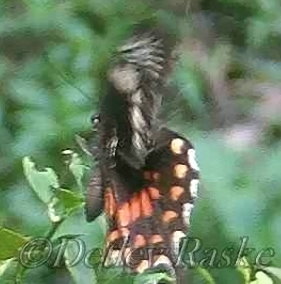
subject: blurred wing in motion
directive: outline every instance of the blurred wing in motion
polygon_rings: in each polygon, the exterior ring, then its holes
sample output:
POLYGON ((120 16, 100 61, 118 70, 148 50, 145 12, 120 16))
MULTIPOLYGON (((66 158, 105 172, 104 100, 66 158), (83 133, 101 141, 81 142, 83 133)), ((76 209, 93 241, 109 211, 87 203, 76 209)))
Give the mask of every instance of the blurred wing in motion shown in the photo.
POLYGON ((114 156, 117 150, 124 160, 134 168, 140 168, 144 165, 144 161, 146 156, 153 146, 153 141, 158 125, 156 117, 160 106, 162 97, 161 93, 161 89, 165 67, 168 64, 164 58, 165 54, 161 40, 151 35, 146 34, 142 36, 131 39, 120 48, 116 57, 108 73, 108 92, 102 100, 100 116, 101 122, 101 144, 104 153, 111 161, 111 165, 114 165, 114 156))

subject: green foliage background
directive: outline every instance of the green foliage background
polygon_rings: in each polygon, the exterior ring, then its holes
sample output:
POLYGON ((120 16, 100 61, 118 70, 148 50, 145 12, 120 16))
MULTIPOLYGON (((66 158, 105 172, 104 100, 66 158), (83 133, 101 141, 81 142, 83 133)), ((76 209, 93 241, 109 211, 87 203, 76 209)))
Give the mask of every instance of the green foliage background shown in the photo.
MULTIPOLYGON (((0 140, 0 226, 7 229, 0 230, 0 283, 14 283, 15 270, 23 283, 89 283, 97 281, 93 271, 77 265, 74 269, 42 267, 23 272, 11 258, 17 255, 17 248, 30 236, 46 236, 48 231, 54 240, 61 236, 81 234, 89 248, 102 246, 105 228, 103 217, 90 224, 85 223, 82 207, 82 190, 68 167, 74 156, 61 154, 62 150, 69 148, 78 151, 74 138, 75 134, 90 131, 89 117, 94 113, 103 90, 104 77, 113 49, 130 34, 137 24, 148 26, 158 25, 180 38, 179 61, 170 79, 171 90, 164 107, 166 121, 172 128, 185 134, 195 144, 202 177, 201 192, 193 214, 191 236, 201 238, 205 248, 223 248, 234 244, 237 248, 242 236, 249 236, 249 247, 260 249, 271 247, 276 251, 270 266, 281 267, 281 183, 280 172, 281 150, 281 47, 281 0, 195 0, 191 1, 171 0, 156 1, 118 0, 60 0, 0 0, 0 140), (48 212, 47 200, 37 192, 43 189, 41 184, 33 186, 33 192, 24 177, 22 162, 23 156, 32 156, 38 165, 52 167, 58 175, 60 191, 50 193, 51 199, 56 195, 60 214, 64 215, 65 221, 53 231, 48 212)), ((189 283, 246 283, 242 272, 233 268, 208 270, 193 269, 189 276, 189 283)), ((101 282, 119 282, 113 272, 101 282)), ((74 170, 76 178, 82 168, 88 170, 79 164, 74 170)), ((83 164, 89 165, 90 161, 83 155, 83 164)))

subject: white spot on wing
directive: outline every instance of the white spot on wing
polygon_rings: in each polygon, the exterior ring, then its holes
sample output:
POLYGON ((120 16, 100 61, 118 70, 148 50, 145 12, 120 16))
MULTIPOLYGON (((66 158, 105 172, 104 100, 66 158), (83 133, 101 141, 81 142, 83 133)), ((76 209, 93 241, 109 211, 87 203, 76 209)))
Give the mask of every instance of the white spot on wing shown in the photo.
POLYGON ((104 261, 104 266, 107 267, 113 265, 115 266, 118 265, 120 264, 118 263, 120 259, 120 252, 121 254, 120 250, 114 250, 110 249, 106 258, 105 263, 104 261))
POLYGON ((120 250, 113 250, 111 256, 111 258, 112 264, 117 266, 120 265, 120 252, 121 254, 120 250))
POLYGON ((192 179, 190 183, 190 193, 192 198, 196 198, 198 196, 197 192, 198 194, 198 190, 199 180, 197 179, 192 179))
POLYGON ((199 171, 200 170, 196 160, 196 156, 195 151, 194 149, 189 149, 188 152, 188 160, 189 164, 191 167, 192 168, 197 171, 199 171))
POLYGON ((175 165, 174 169, 174 173, 175 177, 180 178, 178 179, 182 179, 185 178, 188 171, 188 167, 186 165, 182 164, 178 164, 176 165, 175 165))
POLYGON ((188 225, 190 224, 190 220, 191 212, 194 206, 193 204, 189 203, 185 203, 183 206, 183 214, 184 220, 187 226, 188 225))
POLYGON ((172 245, 175 255, 178 255, 179 253, 181 239, 186 237, 186 235, 181 231, 175 231, 172 236, 172 245))
POLYGON ((167 256, 163 255, 160 255, 162 256, 158 256, 160 257, 154 262, 153 267, 155 267, 159 265, 163 265, 172 266, 172 264, 170 260, 167 256))

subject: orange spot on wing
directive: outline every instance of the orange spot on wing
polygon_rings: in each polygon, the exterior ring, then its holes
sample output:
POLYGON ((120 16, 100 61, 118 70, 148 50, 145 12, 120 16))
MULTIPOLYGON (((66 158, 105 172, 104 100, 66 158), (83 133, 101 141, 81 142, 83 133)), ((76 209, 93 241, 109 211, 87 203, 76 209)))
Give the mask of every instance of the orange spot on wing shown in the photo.
POLYGON ((108 236, 108 241, 111 243, 118 239, 120 236, 120 234, 118 230, 114 230, 116 231, 112 231, 108 236))
POLYGON ((162 217, 163 222, 167 223, 178 217, 178 213, 177 213, 174 211, 168 210, 170 211, 165 211, 162 217))
POLYGON ((154 187, 148 187, 148 191, 151 199, 158 199, 160 198, 160 194, 158 189, 154 187))
POLYGON ((171 151, 175 154, 182 154, 184 150, 184 144, 185 144, 184 140, 179 138, 176 138, 172 140, 170 145, 171 151))
POLYGON ((113 195, 112 190, 109 188, 106 189, 105 198, 105 211, 109 216, 113 216, 115 214, 116 208, 116 204, 115 199, 113 195))
POLYGON ((174 170, 174 174, 176 177, 181 179, 185 177, 188 171, 188 167, 186 165, 182 164, 177 164, 176 166, 175 164, 174 170))
POLYGON ((184 192, 184 188, 180 186, 174 186, 172 187, 171 187, 170 191, 170 195, 172 200, 177 201, 184 192))
POLYGON ((143 217, 147 217, 152 215, 153 211, 152 205, 148 193, 146 189, 144 189, 140 192, 141 208, 141 212, 143 217))
POLYGON ((129 229, 127 228, 121 228, 120 231, 122 237, 127 237, 129 234, 129 229))
POLYGON ((135 272, 142 273, 147 269, 149 268, 149 264, 148 260, 142 260, 138 266, 137 266, 135 270, 137 271, 135 272))
POLYGON ((156 234, 158 235, 154 235, 151 237, 149 242, 152 244, 160 243, 164 241, 162 237, 163 236, 156 234))
POLYGON ((134 239, 134 246, 135 248, 144 247, 146 245, 146 241, 144 237, 145 236, 138 234, 140 235, 136 235, 134 239))
POLYGON ((120 207, 117 212, 118 220, 119 224, 121 227, 125 227, 129 225, 130 221, 130 209, 128 201, 121 206, 120 207))
POLYGON ((134 195, 130 202, 131 221, 132 222, 136 221, 140 216, 141 214, 141 201, 138 195, 134 195))

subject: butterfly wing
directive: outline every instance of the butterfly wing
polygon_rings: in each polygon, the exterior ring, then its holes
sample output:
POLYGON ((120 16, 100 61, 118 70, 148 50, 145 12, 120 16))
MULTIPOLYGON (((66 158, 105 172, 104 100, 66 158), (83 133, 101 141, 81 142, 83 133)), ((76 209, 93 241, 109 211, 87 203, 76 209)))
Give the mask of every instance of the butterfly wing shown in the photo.
POLYGON ((90 222, 94 220, 101 214, 104 208, 104 180, 103 180, 101 171, 99 166, 97 166, 93 172, 93 173, 89 181, 89 182, 86 194, 85 203, 85 213, 87 222, 90 222))
POLYGON ((89 185, 86 206, 87 219, 91 221, 104 209, 108 219, 109 226, 104 257, 104 266, 121 266, 135 272, 140 273, 151 268, 165 267, 171 272, 175 271, 179 248, 180 240, 186 236, 189 228, 189 220, 194 200, 197 194, 198 180, 198 167, 195 160, 195 152, 190 142, 180 135, 166 128, 159 129, 157 114, 162 97, 161 92, 163 73, 168 62, 163 47, 162 42, 153 36, 145 35, 134 39, 119 49, 119 59, 108 72, 108 91, 101 103, 98 132, 99 166, 89 185))
POLYGON ((114 141, 114 156, 117 151, 132 167, 140 169, 144 164, 145 157, 151 148, 157 126, 157 121, 156 116, 159 109, 162 97, 161 91, 163 79, 163 75, 167 62, 162 40, 159 40, 156 36, 146 34, 134 37, 119 48, 116 57, 113 61, 107 77, 108 83, 108 88, 107 92, 101 101, 101 144, 105 148, 114 141))
POLYGON ((105 210, 108 217, 110 226, 107 238, 107 247, 105 257, 105 266, 119 266, 128 267, 132 271, 140 273, 150 268, 164 267, 173 270, 175 267, 179 251, 180 239, 186 236, 189 228, 189 220, 194 201, 197 195, 198 179, 198 167, 195 158, 195 152, 190 142, 176 133, 167 129, 162 129, 158 135, 155 149, 146 157, 145 167, 138 172, 143 179, 139 182, 139 188, 136 187, 133 191, 128 190, 128 180, 132 179, 129 175, 124 179, 125 172, 119 174, 118 187, 114 183, 105 190, 105 210), (120 199, 120 190, 126 193, 120 199))

